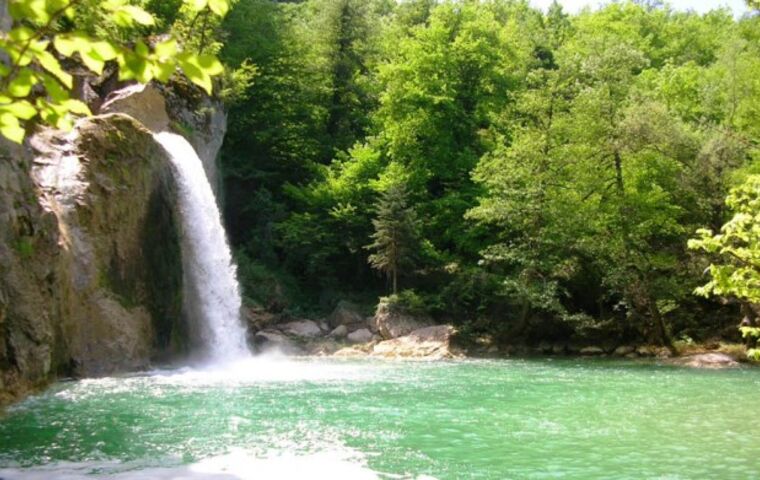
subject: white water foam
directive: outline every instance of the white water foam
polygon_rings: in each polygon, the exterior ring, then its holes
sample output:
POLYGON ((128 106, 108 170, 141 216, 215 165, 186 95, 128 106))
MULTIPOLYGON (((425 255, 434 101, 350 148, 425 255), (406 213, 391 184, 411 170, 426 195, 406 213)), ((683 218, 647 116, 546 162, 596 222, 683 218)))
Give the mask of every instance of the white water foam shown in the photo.
POLYGON ((200 159, 191 145, 181 136, 167 132, 154 134, 156 141, 162 145, 169 155, 175 168, 179 194, 179 207, 182 225, 182 246, 184 306, 193 330, 193 337, 201 346, 209 361, 222 363, 250 356, 246 343, 246 333, 240 318, 241 298, 234 265, 216 200, 200 159))
POLYGON ((102 461, 86 462, 60 462, 40 467, 25 469, 12 468, 0 469, 0 478, 11 480, 89 480, 95 478, 107 478, 111 480, 268 480, 309 478, 314 479, 347 480, 373 480, 381 478, 378 474, 367 466, 366 458, 358 451, 345 448, 340 448, 302 455, 285 452, 271 453, 261 457, 243 449, 233 449, 227 454, 207 458, 192 464, 161 467, 141 465, 137 462, 102 461))

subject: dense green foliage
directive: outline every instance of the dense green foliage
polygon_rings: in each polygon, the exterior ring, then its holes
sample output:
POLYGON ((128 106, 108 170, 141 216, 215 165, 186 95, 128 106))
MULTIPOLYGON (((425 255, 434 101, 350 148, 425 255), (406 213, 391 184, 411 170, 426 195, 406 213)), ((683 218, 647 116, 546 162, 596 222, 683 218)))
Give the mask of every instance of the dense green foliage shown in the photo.
POLYGON ((56 128, 71 129, 74 115, 90 115, 89 107, 79 99, 71 98, 70 92, 74 86, 73 65, 62 66, 64 60, 80 65, 94 74, 101 75, 108 61, 118 65, 119 79, 146 83, 152 80, 167 82, 178 69, 189 79, 210 94, 212 90, 212 77, 222 74, 224 68, 214 55, 203 52, 203 39, 197 49, 194 40, 198 36, 190 32, 178 35, 176 25, 172 35, 149 44, 140 38, 148 33, 159 33, 168 26, 157 25, 157 18, 162 21, 172 12, 178 25, 184 15, 212 17, 217 23, 229 10, 229 0, 197 0, 177 1, 168 6, 152 2, 148 5, 122 0, 110 0, 102 2, 71 0, 10 0, 7 5, 12 21, 8 31, 0 33, 0 134, 20 144, 26 135, 24 122, 37 119, 56 128))
MULTIPOLYGON (((710 265, 709 270, 711 280, 705 285, 698 288, 697 293, 705 296, 714 295, 731 297, 750 304, 760 304, 760 176, 752 175, 741 185, 732 190, 728 196, 726 203, 734 216, 722 226, 719 233, 715 234, 709 229, 698 230, 699 238, 688 241, 690 248, 699 249, 718 256, 720 263, 710 265)), ((749 317, 741 329, 743 336, 756 339, 760 337, 760 328, 749 317)), ((760 349, 752 349, 747 353, 752 357, 760 359, 760 349)))
POLYGON ((675 11, 667 7, 624 2, 570 16, 556 4, 544 13, 520 1, 348 0, 289 2, 240 0, 222 25, 228 37, 220 55, 230 65, 256 64, 257 77, 230 111, 230 128, 222 159, 225 176, 226 214, 233 242, 245 264, 240 272, 249 300, 297 306, 302 300, 330 308, 340 295, 387 292, 387 286, 371 267, 379 265, 364 246, 378 241, 377 208, 392 185, 404 183, 406 199, 418 216, 413 263, 405 268, 404 288, 412 288, 431 313, 482 329, 530 340, 561 335, 610 335, 669 344, 679 336, 704 337, 735 321, 734 307, 694 296, 708 260, 686 246, 699 227, 719 228, 729 213, 722 200, 743 175, 756 169, 760 131, 760 17, 751 15, 735 20, 726 9, 702 15, 675 11), (275 279, 284 287, 266 291, 257 285, 275 279))

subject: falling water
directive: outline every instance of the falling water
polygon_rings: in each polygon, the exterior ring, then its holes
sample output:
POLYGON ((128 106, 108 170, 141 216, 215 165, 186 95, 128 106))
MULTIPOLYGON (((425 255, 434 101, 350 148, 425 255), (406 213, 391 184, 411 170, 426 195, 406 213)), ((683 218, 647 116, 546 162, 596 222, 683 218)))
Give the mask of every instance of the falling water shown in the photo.
POLYGON ((153 135, 168 153, 176 171, 179 194, 179 207, 182 224, 182 249, 184 297, 186 314, 190 317, 194 335, 201 343, 211 361, 226 361, 244 358, 249 355, 245 338, 245 331, 240 318, 241 299, 234 265, 214 195, 200 159, 191 145, 181 136, 166 131, 153 135))

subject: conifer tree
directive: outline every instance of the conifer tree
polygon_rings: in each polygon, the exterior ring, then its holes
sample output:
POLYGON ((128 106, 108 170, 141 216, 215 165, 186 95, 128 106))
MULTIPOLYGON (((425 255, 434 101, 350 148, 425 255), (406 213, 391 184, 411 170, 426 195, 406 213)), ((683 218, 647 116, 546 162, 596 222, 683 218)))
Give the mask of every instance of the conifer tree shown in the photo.
POLYGON ((375 230, 371 237, 374 241, 364 248, 375 252, 368 256, 368 262, 373 268, 382 272, 392 281, 392 293, 396 294, 398 290, 398 274, 401 269, 411 264, 413 260, 414 245, 417 238, 417 220, 415 210, 408 205, 408 197, 406 188, 402 182, 392 185, 382 193, 376 208, 376 217, 372 221, 375 230))

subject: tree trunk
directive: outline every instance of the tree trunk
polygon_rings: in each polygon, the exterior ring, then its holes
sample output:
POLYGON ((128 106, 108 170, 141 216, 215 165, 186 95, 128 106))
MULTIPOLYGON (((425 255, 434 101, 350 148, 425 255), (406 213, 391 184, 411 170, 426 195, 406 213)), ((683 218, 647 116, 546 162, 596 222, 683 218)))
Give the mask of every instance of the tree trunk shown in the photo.
POLYGON ((392 281, 393 285, 392 286, 394 295, 397 294, 397 270, 394 268, 392 272, 392 281))

